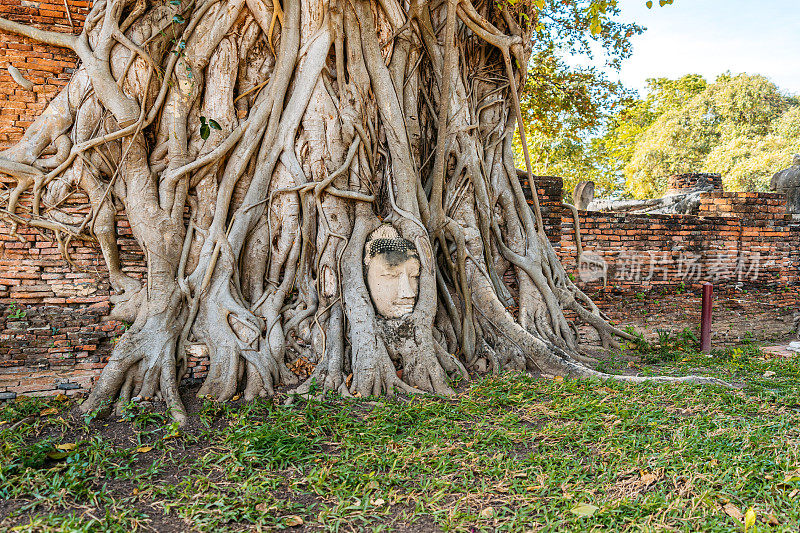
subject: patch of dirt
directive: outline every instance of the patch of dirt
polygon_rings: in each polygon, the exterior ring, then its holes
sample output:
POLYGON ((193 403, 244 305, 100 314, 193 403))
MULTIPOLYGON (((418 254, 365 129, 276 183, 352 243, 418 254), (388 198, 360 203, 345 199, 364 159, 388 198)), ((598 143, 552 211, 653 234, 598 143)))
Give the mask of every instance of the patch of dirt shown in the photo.
MULTIPOLYGON (((750 291, 714 294, 712 321, 712 346, 721 346, 735 344, 748 337, 754 341, 763 342, 784 342, 794 338, 792 327, 795 308, 774 303, 775 299, 771 293, 750 291)), ((670 330, 673 334, 688 328, 699 336, 701 309, 701 296, 699 292, 691 292, 662 294, 653 291, 636 295, 595 294, 591 296, 613 323, 621 327, 631 326, 649 340, 658 339, 658 330, 670 330)))

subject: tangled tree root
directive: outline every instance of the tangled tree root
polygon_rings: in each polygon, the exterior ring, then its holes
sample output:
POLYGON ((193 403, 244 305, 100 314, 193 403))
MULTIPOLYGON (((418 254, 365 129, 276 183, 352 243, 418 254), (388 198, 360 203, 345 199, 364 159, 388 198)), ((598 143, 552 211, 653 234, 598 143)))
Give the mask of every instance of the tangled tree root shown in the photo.
MULTIPOLYGON (((180 422, 186 417, 176 387, 186 369, 185 347, 191 342, 207 344, 211 368, 200 393, 223 401, 242 392, 248 399, 270 394, 296 379, 286 366, 301 359, 315 366, 310 377, 295 390, 303 394, 333 391, 349 396, 431 393, 452 395, 452 380, 468 377, 467 368, 530 368, 553 374, 608 379, 709 382, 706 378, 641 378, 603 375, 582 364, 578 331, 563 313, 569 309, 608 346, 630 336, 605 322, 596 306, 571 282, 546 238, 537 197, 529 208, 513 165, 512 135, 521 118, 517 88, 523 85, 537 9, 529 2, 502 4, 488 1, 302 0, 200 0, 149 4, 136 0, 96 0, 79 35, 54 33, 0 19, 0 29, 75 51, 81 62, 72 79, 14 147, 0 153, 0 170, 18 180, 1 215, 13 226, 23 222, 54 234, 66 252, 71 239, 96 240, 104 255, 115 291, 116 315, 132 321, 83 408, 86 412, 116 402, 161 397, 180 422), (376 314, 364 277, 363 256, 366 237, 381 223, 390 223, 418 250, 421 266, 417 301, 412 314, 391 321, 376 314), (143 284, 122 273, 113 222, 117 206, 123 207, 149 267, 143 284), (87 217, 78 217, 59 207, 78 188, 91 200, 87 217), (514 301, 508 279, 518 292, 516 317, 506 310, 514 301), (29 213, 19 206, 23 193, 33 193, 29 213)), ((530 178, 530 165, 522 127, 523 146, 530 178)))

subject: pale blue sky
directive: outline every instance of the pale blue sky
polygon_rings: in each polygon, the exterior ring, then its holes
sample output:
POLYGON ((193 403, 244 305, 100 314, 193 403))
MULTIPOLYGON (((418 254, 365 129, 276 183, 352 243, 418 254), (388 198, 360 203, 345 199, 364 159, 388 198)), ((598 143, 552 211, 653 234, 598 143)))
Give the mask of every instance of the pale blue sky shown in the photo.
POLYGON ((764 74, 787 93, 800 95, 800 0, 675 0, 673 5, 658 7, 658 0, 652 9, 647 10, 644 0, 620 0, 621 20, 634 21, 648 28, 643 34, 633 39, 634 48, 633 55, 624 62, 620 77, 627 86, 640 90, 645 87, 645 79, 651 77, 664 77, 675 78, 688 73, 700 73, 711 81, 719 74, 729 70, 734 73, 764 74))

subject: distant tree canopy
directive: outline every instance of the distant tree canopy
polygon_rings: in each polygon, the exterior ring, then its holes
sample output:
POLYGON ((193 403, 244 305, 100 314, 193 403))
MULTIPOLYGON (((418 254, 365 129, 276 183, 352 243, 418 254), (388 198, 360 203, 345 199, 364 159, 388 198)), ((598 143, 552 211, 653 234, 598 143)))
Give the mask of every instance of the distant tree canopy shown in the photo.
POLYGON ((676 80, 660 79, 650 80, 650 95, 634 102, 616 116, 605 136, 595 143, 595 149, 604 152, 619 163, 615 171, 624 174, 626 192, 637 198, 657 196, 666 188, 666 177, 671 174, 692 171, 715 172, 723 175, 725 188, 729 190, 767 190, 772 174, 790 163, 792 154, 800 150, 800 100, 785 95, 763 75, 729 74, 720 75, 713 84, 698 75, 688 75, 676 80))
MULTIPOLYGON (((538 174, 564 176, 566 187, 589 175, 593 176, 601 190, 614 190, 613 180, 607 183, 602 180, 596 156, 587 140, 602 133, 609 118, 623 110, 631 99, 629 92, 619 83, 609 79, 606 72, 619 69, 623 60, 631 54, 631 38, 644 30, 640 26, 619 21, 620 10, 616 2, 601 2, 586 0, 572 2, 546 1, 540 13, 522 102, 522 111, 525 118, 526 135, 534 170, 538 174), (599 56, 605 61, 606 69, 576 66, 567 61, 567 57, 577 55, 593 59, 599 56)), ((516 149, 517 167, 524 168, 523 154, 517 136, 516 149)))
MULTIPOLYGON (((621 13, 616 3, 609 4, 599 19, 590 8, 597 3, 586 1, 568 5, 555 1, 547 3, 539 18, 549 22, 535 41, 522 105, 526 121, 527 141, 535 174, 563 176, 567 194, 579 180, 594 180, 600 196, 614 195, 638 198, 655 197, 664 193, 668 175, 685 172, 716 172, 722 174, 727 190, 767 191, 771 175, 790 164, 793 153, 800 152, 800 99, 783 93, 763 75, 725 73, 711 83, 698 74, 688 74, 678 79, 657 78, 648 80, 647 96, 634 98, 629 90, 608 78, 607 72, 615 70, 631 52, 631 37, 644 31, 640 26, 616 21, 621 13), (606 56, 606 70, 570 66, 564 57, 581 54, 606 56)), ((517 165, 523 164, 521 148, 517 139, 517 165)))

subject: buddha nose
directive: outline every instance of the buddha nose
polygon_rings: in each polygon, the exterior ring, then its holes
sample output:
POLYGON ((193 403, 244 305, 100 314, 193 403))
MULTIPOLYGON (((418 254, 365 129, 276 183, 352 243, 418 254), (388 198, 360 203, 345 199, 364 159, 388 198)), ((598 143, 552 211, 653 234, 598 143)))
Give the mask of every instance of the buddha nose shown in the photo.
POLYGON ((400 276, 399 283, 398 292, 398 296, 402 298, 415 298, 416 294, 411 285, 409 276, 405 274, 400 276))

